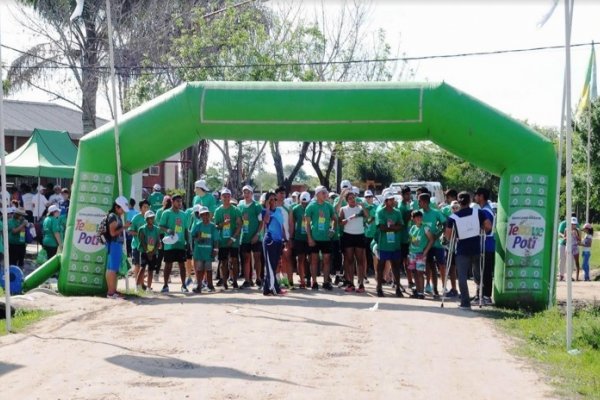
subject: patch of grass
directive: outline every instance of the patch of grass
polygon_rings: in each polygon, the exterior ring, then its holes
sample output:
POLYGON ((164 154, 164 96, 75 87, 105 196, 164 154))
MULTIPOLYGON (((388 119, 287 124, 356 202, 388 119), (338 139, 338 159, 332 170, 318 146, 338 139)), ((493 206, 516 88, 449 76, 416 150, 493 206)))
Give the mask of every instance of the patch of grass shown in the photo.
POLYGON ((594 239, 596 240, 592 240, 591 254, 590 261, 590 269, 599 269, 600 267, 600 240, 594 239))
POLYGON ((564 313, 556 307, 546 311, 531 315, 519 313, 506 314, 506 318, 499 319, 497 323, 508 332, 521 340, 515 351, 520 355, 530 357, 541 364, 554 385, 568 398, 575 394, 592 399, 600 399, 600 304, 583 308, 575 311, 573 321, 573 347, 581 352, 579 355, 569 355, 566 350, 566 319, 564 313))
MULTIPOLYGON (((54 312, 45 310, 23 310, 19 309, 16 312, 11 321, 12 332, 21 332, 31 325, 39 321, 44 318, 48 317, 54 314, 54 312)), ((0 336, 7 334, 6 329, 6 320, 0 320, 0 336)))

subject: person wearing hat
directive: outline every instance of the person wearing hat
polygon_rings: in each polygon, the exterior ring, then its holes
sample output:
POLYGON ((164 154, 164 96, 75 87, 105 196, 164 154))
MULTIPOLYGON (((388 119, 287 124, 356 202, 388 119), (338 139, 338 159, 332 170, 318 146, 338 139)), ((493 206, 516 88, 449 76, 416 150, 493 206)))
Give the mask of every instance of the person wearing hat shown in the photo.
MULTIPOLYGON (((163 198, 162 207, 157 211, 155 211, 155 220, 154 224, 160 229, 160 234, 161 244, 164 237, 164 232, 160 228, 160 223, 162 216, 164 212, 172 207, 172 197, 166 194, 163 198)), ((158 280, 159 276, 160 269, 164 258, 164 246, 161 246, 158 251, 157 256, 157 268, 154 273, 156 274, 155 279, 158 280)))
POLYGON ((292 254, 296 259, 297 271, 300 278, 300 289, 306 289, 306 264, 307 266, 306 258, 310 251, 307 240, 306 227, 304 223, 305 210, 311 200, 310 193, 306 192, 302 192, 299 197, 299 204, 296 204, 292 209, 291 221, 294 226, 294 233, 292 250, 292 254))
POLYGON ((61 238, 62 231, 59 220, 60 212, 60 208, 55 203, 48 208, 47 216, 44 220, 43 225, 43 236, 42 245, 47 254, 48 259, 52 258, 57 252, 62 252, 62 236, 61 238))
POLYGON ((186 241, 187 233, 186 229, 187 225, 186 214, 182 209, 182 196, 178 194, 172 196, 172 204, 170 209, 164 211, 161 216, 159 227, 165 235, 178 239, 173 243, 164 243, 164 259, 165 263, 164 272, 164 281, 161 293, 169 293, 169 288, 168 284, 172 269, 173 263, 177 262, 179 267, 181 282, 181 293, 189 293, 186 283, 186 269, 185 264, 187 256, 186 251, 186 241))
POLYGON ((148 267, 146 291, 152 293, 153 271, 159 269, 158 260, 158 251, 162 248, 162 244, 160 236, 160 230, 155 224, 155 213, 151 210, 146 210, 143 215, 145 224, 140 227, 137 232, 138 248, 140 255, 140 270, 137 276, 138 285, 141 285, 139 279, 141 276, 143 282, 144 273, 146 266, 148 267))
MULTIPOLYGON (((493 229, 486 235, 485 241, 483 277, 480 277, 480 272, 477 267, 474 271, 475 282, 483 284, 482 291, 482 305, 492 305, 492 299, 493 283, 495 264, 495 241, 493 229)), ((481 210, 485 213, 487 218, 492 221, 492 227, 495 227, 495 214, 489 202, 490 192, 487 188, 479 187, 474 194, 474 200, 479 206, 481 210)), ((479 303, 478 295, 479 291, 478 289, 476 298, 474 299, 476 303, 479 303)))
POLYGON ((467 283, 469 270, 479 268, 479 262, 481 251, 480 231, 483 230, 487 233, 492 230, 492 222, 488 217, 486 213, 480 209, 473 209, 469 206, 471 201, 470 193, 464 192, 460 192, 457 197, 461 209, 449 217, 446 225, 444 235, 450 241, 454 230, 457 240, 455 254, 461 302, 459 307, 468 311, 471 307, 471 300, 469 296, 469 289, 467 283))
POLYGON ((299 204, 299 199, 300 193, 298 191, 294 191, 291 195, 291 199, 293 203, 293 205, 299 204))
POLYGON ((109 235, 109 239, 106 244, 107 250, 107 257, 106 278, 108 291, 107 292, 107 297, 113 299, 121 298, 117 291, 117 274, 120 268, 122 262, 124 238, 123 232, 130 226, 129 222, 123 222, 125 215, 129 210, 129 201, 123 196, 118 196, 115 200, 107 216, 107 228, 109 235))
POLYGON ((136 287, 139 292, 146 289, 144 285, 144 274, 145 270, 142 270, 141 263, 141 257, 140 244, 138 236, 138 232, 142 226, 146 224, 145 214, 150 208, 150 203, 146 200, 142 200, 139 204, 140 213, 136 214, 130 221, 131 224, 127 231, 131 238, 131 262, 134 266, 134 276, 136 280, 136 287))
POLYGON ((409 230, 412 222, 412 192, 409 186, 405 186, 400 189, 401 201, 397 207, 402 215, 404 225, 400 233, 401 268, 402 266, 406 272, 409 287, 415 289, 415 281, 413 280, 412 271, 409 267, 409 250, 411 239, 410 240, 409 230))
POLYGON ((367 274, 374 274, 375 270, 374 265, 373 255, 371 247, 371 243, 373 240, 377 231, 377 227, 375 223, 376 214, 377 208, 374 203, 374 193, 370 190, 366 190, 364 194, 364 200, 362 204, 367 213, 367 216, 364 221, 365 225, 365 246, 364 244, 367 270, 367 274))
POLYGON ((53 189, 53 194, 49 197, 48 201, 50 205, 56 205, 60 207, 61 204, 63 200, 61 193, 62 188, 58 185, 55 185, 53 189))
POLYGON ((150 205, 150 209, 155 213, 157 213, 160 208, 162 207, 164 199, 164 195, 161 191, 161 185, 157 184, 154 184, 152 193, 148 196, 148 201, 150 205))
MULTIPOLYGON (((584 272, 584 281, 590 281, 590 267, 589 263, 591 256, 591 250, 593 238, 593 228, 590 223, 586 223, 583 227, 584 236, 581 241, 582 249, 582 258, 583 256, 582 268, 584 272)), ((579 278, 577 275, 577 280, 579 278)))
POLYGON ((423 223, 428 227, 430 232, 436 239, 432 248, 427 254, 426 266, 427 274, 427 284, 425 289, 425 293, 432 294, 435 299, 439 298, 438 283, 438 276, 437 271, 439 270, 442 283, 445 284, 446 272, 446 265, 445 250, 441 243, 440 238, 443 233, 443 229, 446 223, 447 219, 438 209, 432 208, 430 193, 421 193, 418 199, 420 208, 423 214, 423 223))
POLYGON ((242 226, 241 214, 238 208, 231 204, 231 191, 227 188, 223 188, 221 192, 221 197, 223 204, 217 208, 214 214, 214 221, 219 231, 219 244, 218 257, 224 289, 228 290, 227 281, 230 276, 233 278, 233 288, 239 288, 237 281, 239 272, 239 239, 242 226), (230 275, 230 269, 234 275, 230 275))
POLYGON ((332 247, 331 238, 335 235, 337 221, 335 211, 332 205, 326 201, 328 194, 328 190, 323 186, 318 186, 315 190, 315 196, 316 200, 308 205, 305 210, 305 215, 304 219, 307 236, 307 240, 311 253, 311 264, 312 290, 318 290, 319 288, 317 281, 319 258, 319 253, 322 253, 323 277, 323 288, 327 290, 333 290, 330 274, 330 267, 332 247))
POLYGON ((47 199, 44 194, 46 189, 43 185, 39 185, 37 189, 37 193, 33 196, 32 201, 32 211, 34 219, 34 222, 38 222, 42 217, 46 211, 49 203, 47 199))
POLYGON ((388 260, 391 264, 396 290, 396 296, 403 297, 400 281, 400 267, 401 263, 400 244, 400 232, 403 228, 404 223, 401 212, 395 208, 395 195, 389 191, 384 198, 384 206, 376 212, 376 223, 379 233, 378 247, 379 253, 377 268, 377 297, 384 297, 383 288, 385 264, 388 260))
POLYGON ((26 230, 29 223, 25 218, 26 214, 25 211, 19 208, 13 208, 12 218, 9 218, 8 224, 9 240, 9 261, 10 265, 15 265, 23 269, 24 261, 26 250, 26 230))
POLYGON ((242 285, 243 288, 248 288, 255 285, 252 281, 252 261, 256 271, 257 285, 260 286, 262 273, 261 268, 262 248, 262 244, 259 239, 260 232, 262 231, 262 208, 260 204, 253 199, 253 188, 247 184, 242 188, 243 198, 239 203, 237 207, 241 214, 242 222, 240 250, 243 264, 244 283, 242 285))
POLYGON ((66 223, 70 206, 70 190, 67 188, 63 188, 61 191, 61 195, 63 199, 61 204, 60 205, 60 211, 61 211, 59 219, 63 233, 66 231, 66 223))
POLYGON ((195 188, 195 195, 193 201, 193 206, 198 204, 207 207, 212 215, 215 211, 217 207, 217 203, 215 197, 211 194, 207 184, 205 180, 201 179, 196 181, 194 186, 195 188))
POLYGON ((210 212, 208 208, 200 205, 196 205, 193 212, 197 215, 198 219, 193 226, 191 235, 194 240, 193 258, 196 275, 198 282, 197 286, 192 290, 196 293, 201 293, 203 277, 205 276, 208 292, 215 292, 212 278, 213 274, 212 262, 218 253, 219 243, 219 232, 216 225, 210 221, 210 212))
MULTIPOLYGON (((579 248, 581 237, 579 230, 578 219, 575 217, 571 217, 571 228, 572 242, 571 253, 573 257, 576 270, 576 280, 579 280, 580 267, 579 252, 579 248)), ((572 279, 572 275, 570 278, 572 279)))

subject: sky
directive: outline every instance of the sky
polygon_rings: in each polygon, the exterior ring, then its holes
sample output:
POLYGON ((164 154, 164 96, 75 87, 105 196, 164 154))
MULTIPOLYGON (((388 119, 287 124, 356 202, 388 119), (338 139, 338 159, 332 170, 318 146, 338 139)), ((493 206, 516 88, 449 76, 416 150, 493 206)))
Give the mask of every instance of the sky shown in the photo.
MULTIPOLYGON (((431 0, 373 0, 370 12, 369 29, 383 28, 395 54, 414 57, 561 45, 565 44, 564 5, 561 0, 553 15, 543 27, 539 28, 538 23, 551 8, 553 0, 505 0, 485 1, 467 0, 453 1, 431 0)), ((412 61, 409 65, 415 72, 412 81, 446 82, 513 117, 543 126, 557 127, 560 123, 565 57, 564 49, 531 52, 412 61)), ((600 40, 600 1, 575 0, 571 43, 589 43, 600 40)), ((32 40, 13 19, 9 11, 14 0, 0 0, 0 30, 2 43, 25 50, 32 40)), ((590 53, 590 46, 572 48, 572 105, 576 107, 582 88, 590 53)), ((29 91, 12 97, 39 100, 49 97, 29 91)), ((327 1, 327 12, 334 12, 340 7, 335 1, 327 1)), ((107 105, 100 103, 99 108, 100 117, 109 116, 107 105)), ((14 54, 2 49, 2 60, 9 63, 14 54)))

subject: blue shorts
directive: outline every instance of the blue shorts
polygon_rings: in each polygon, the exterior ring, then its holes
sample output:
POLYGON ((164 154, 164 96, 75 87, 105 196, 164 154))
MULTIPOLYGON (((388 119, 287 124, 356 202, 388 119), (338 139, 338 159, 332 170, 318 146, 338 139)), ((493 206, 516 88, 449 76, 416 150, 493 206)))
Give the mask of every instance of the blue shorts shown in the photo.
POLYGON ((393 261, 400 260, 401 254, 402 253, 398 250, 394 251, 389 251, 379 250, 379 260, 382 261, 393 261))
POLYGON ((122 247, 122 243, 116 241, 111 241, 106 245, 108 253, 107 256, 107 271, 118 272, 121 264, 122 254, 123 254, 122 247))

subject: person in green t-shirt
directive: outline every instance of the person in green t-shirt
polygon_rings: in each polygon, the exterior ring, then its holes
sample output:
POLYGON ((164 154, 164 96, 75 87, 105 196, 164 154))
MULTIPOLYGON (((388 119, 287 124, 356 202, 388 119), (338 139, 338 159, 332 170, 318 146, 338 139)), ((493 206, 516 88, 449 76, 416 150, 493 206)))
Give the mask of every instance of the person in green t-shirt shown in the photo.
POLYGON ((365 227, 365 252, 367 264, 367 274, 371 274, 375 272, 373 256, 371 247, 371 243, 377 232, 377 227, 375 223, 377 207, 373 204, 374 198, 374 193, 370 190, 366 190, 364 194, 365 201, 363 203, 363 208, 368 212, 368 217, 364 219, 365 227))
POLYGON ((445 217, 447 218, 454 212, 452 208, 452 203, 455 202, 458 206, 457 198, 458 192, 454 189, 448 189, 445 193, 445 204, 441 208, 440 210, 445 217))
POLYGON ((318 186, 315 190, 316 201, 312 202, 306 207, 304 218, 308 244, 311 252, 311 266, 312 290, 318 290, 317 278, 319 258, 319 252, 322 252, 323 262, 323 273, 324 279, 323 288, 329 291, 333 289, 330 276, 330 259, 332 248, 332 244, 331 239, 334 235, 336 230, 336 217, 334 207, 327 201, 328 195, 328 190, 323 186, 318 186))
POLYGON ((147 200, 149 204, 150 209, 155 213, 163 206, 163 202, 164 198, 165 197, 161 191, 162 187, 158 184, 153 185, 153 191, 149 196, 147 200))
POLYGON ((140 227, 137 232, 138 244, 138 249, 140 253, 140 265, 141 267, 140 274, 143 278, 143 273, 146 266, 148 267, 146 291, 151 292, 152 290, 153 271, 159 269, 159 265, 157 265, 158 257, 158 253, 162 246, 160 229, 155 224, 155 213, 151 210, 146 210, 144 216, 145 224, 140 227))
POLYGON ((396 201, 394 194, 388 193, 384 199, 384 207, 377 211, 376 218, 376 222, 379 232, 378 244, 379 256, 377 267, 377 297, 384 297, 382 288, 384 277, 385 264, 388 260, 391 264, 396 290, 396 296, 403 297, 402 288, 400 281, 401 253, 400 250, 400 233, 404 225, 401 212, 394 207, 396 201))
POLYGON ((200 206, 196 213, 201 218, 193 224, 191 236, 194 238, 194 246, 193 257, 198 283, 197 287, 192 290, 196 293, 201 293, 203 278, 206 279, 208 291, 212 292, 216 291, 213 285, 212 277, 213 273, 212 268, 212 261, 218 255, 219 237, 219 232, 216 225, 210 221, 210 210, 206 207, 200 206))
POLYGON ((138 232, 141 226, 146 225, 145 214, 150 208, 150 203, 146 200, 142 200, 139 204, 140 213, 136 214, 132 219, 128 231, 132 238, 131 243, 131 260, 134 267, 134 276, 136 280, 136 287, 138 291, 145 290, 144 281, 144 270, 141 269, 141 253, 139 249, 139 245, 138 232))
MULTIPOLYGON (((168 293, 170 289, 168 285, 173 263, 177 262, 179 267, 181 280, 181 291, 185 293, 189 292, 186 283, 186 270, 185 266, 186 256, 186 238, 187 234, 186 225, 187 227, 186 215, 182 208, 182 195, 174 195, 172 198, 172 204, 171 208, 163 212, 161 218, 159 226, 162 231, 170 238, 169 243, 165 243, 164 248, 164 258, 165 262, 164 275, 164 284, 161 292, 168 293), (170 242, 176 238, 176 241, 170 242)), ((167 237, 165 237, 164 241, 167 241, 167 237)))
POLYGON ((439 298, 438 285, 438 275, 435 267, 439 270, 442 283, 445 283, 446 271, 446 265, 445 250, 442 245, 440 239, 444 229, 447 218, 438 210, 430 207, 430 197, 429 193, 421 193, 419 196, 419 205, 423 214, 423 224, 427 225, 432 235, 436 239, 432 248, 429 252, 426 260, 427 276, 427 284, 425 288, 425 293, 433 294, 433 298, 439 298))
MULTIPOLYGON (((166 195, 163 199, 162 207, 154 213, 156 214, 155 219, 155 223, 154 225, 158 227, 160 232, 161 243, 164 236, 164 232, 159 227, 163 212, 171 208, 172 202, 171 196, 166 195)), ((158 280, 159 276, 160 269, 163 261, 164 255, 164 246, 161 246, 158 251, 157 256, 157 268, 155 271, 155 279, 158 280)))
POLYGON ((25 218, 26 212, 20 209, 14 209, 12 218, 9 218, 8 223, 9 261, 10 265, 15 265, 23 268, 25 254, 26 252, 26 230, 29 222, 25 218))
POLYGON ((47 215, 43 223, 43 236, 42 245, 47 254, 48 259, 52 258, 57 252, 62 252, 62 242, 60 220, 59 221, 60 211, 60 207, 54 204, 48 208, 47 215))
POLYGON ((205 180, 202 179, 195 182, 195 195, 193 201, 193 205, 200 205, 208 208, 212 216, 217 208, 217 203, 215 198, 211 193, 205 180))
POLYGON ((292 222, 294 226, 293 249, 293 253, 296 258, 297 266, 297 271, 300 278, 300 289, 306 289, 306 266, 307 264, 306 257, 310 252, 307 239, 306 226, 304 222, 305 211, 311 199, 309 192, 302 192, 299 197, 299 204, 296 204, 292 209, 292 222))
POLYGON ((243 264, 244 282, 241 288, 248 288, 255 285, 252 281, 252 263, 254 263, 254 267, 256 271, 257 286, 262 287, 262 282, 261 278, 262 274, 261 268, 262 264, 261 260, 262 256, 262 243, 258 240, 263 227, 262 216, 262 208, 260 204, 253 199, 253 188, 247 185, 242 188, 243 195, 243 199, 239 202, 237 207, 240 212, 242 220, 241 239, 240 250, 243 264))
POLYGON ((409 231, 410 246, 409 251, 409 265, 408 269, 413 272, 416 283, 416 287, 411 297, 415 298, 424 299, 424 274, 426 270, 426 261, 427 255, 435 240, 434 236, 430 232, 429 227, 423 224, 423 213, 419 210, 412 211, 412 220, 413 224, 409 231))
POLYGON ((407 186, 401 187, 401 200, 397 207, 397 209, 401 212, 404 224, 400 234, 401 248, 401 264, 404 268, 406 272, 409 288, 414 288, 415 286, 413 279, 412 272, 408 267, 409 261, 408 257, 409 253, 409 245, 410 241, 409 234, 409 230, 412 223, 411 217, 412 209, 411 189, 407 186))
POLYGON ((221 196, 223 204, 215 211, 214 218, 214 222, 218 228, 220 237, 218 254, 219 266, 224 289, 228 290, 227 281, 230 276, 233 278, 233 288, 239 288, 237 281, 239 269, 238 263, 239 251, 239 237, 242 226, 242 221, 239 209, 231 204, 231 191, 225 187, 221 192, 221 196), (230 265, 231 267, 232 275, 230 275, 230 265))

